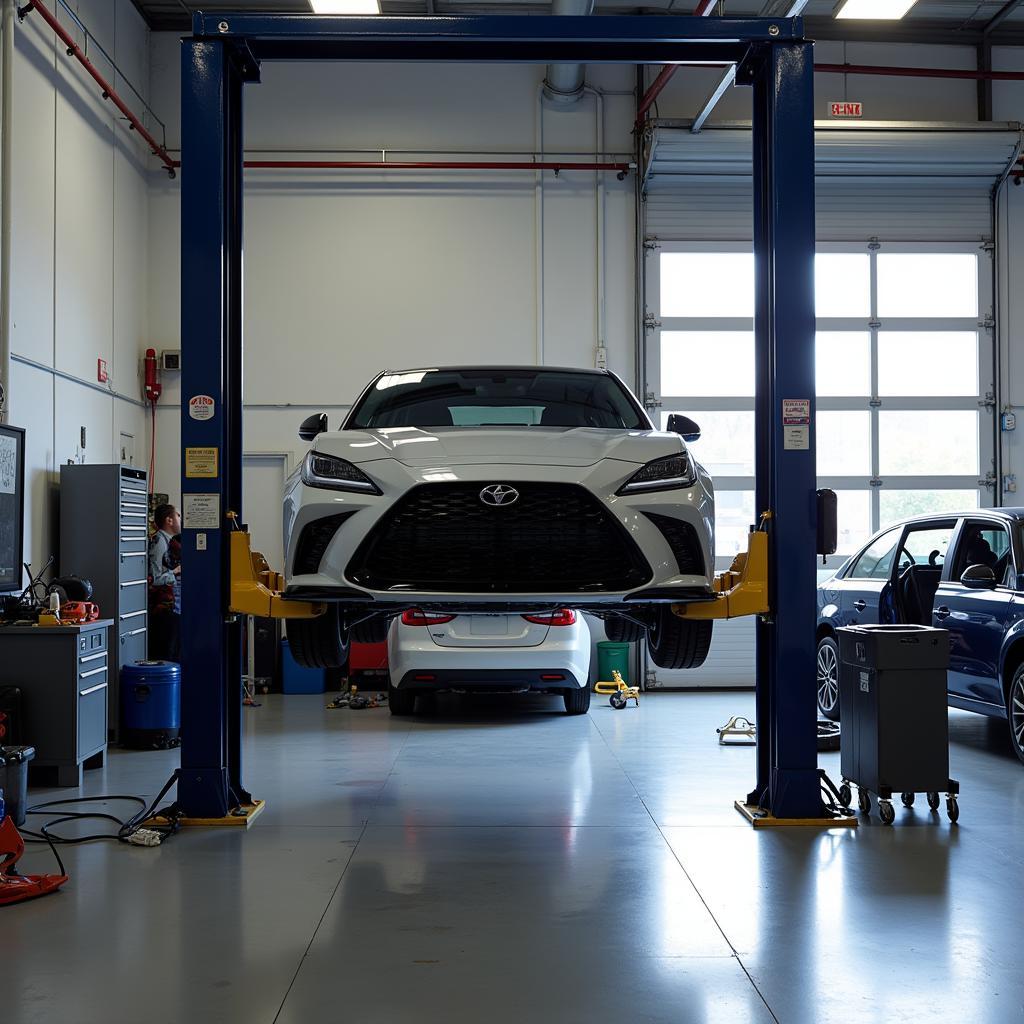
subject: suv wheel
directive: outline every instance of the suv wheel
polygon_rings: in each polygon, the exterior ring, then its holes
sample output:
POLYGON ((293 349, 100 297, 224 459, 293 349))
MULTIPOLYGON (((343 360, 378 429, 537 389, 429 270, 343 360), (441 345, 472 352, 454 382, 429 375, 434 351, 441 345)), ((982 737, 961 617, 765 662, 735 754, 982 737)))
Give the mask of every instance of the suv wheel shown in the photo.
POLYGON ((820 714, 833 721, 838 721, 840 717, 839 694, 839 650, 834 638, 826 636, 820 641, 817 649, 816 668, 817 694, 817 704, 820 714))
POLYGON ((630 643, 639 641, 646 636, 647 630, 640 624, 619 616, 612 616, 604 620, 604 627, 606 635, 609 641, 630 643))
POLYGON ((1024 763, 1024 664, 1016 670, 1010 685, 1007 700, 1007 715, 1010 727, 1011 741, 1014 750, 1020 760, 1024 763))
POLYGON ((591 700, 591 691, 589 686, 577 687, 563 691, 563 696, 566 713, 570 715, 580 715, 585 714, 589 711, 591 700))
POLYGON ((648 648, 651 659, 657 667, 667 669, 688 669, 700 667, 706 659, 712 639, 713 621, 683 619, 674 614, 668 604, 657 606, 652 626, 648 634, 648 648))
POLYGON ((343 668, 347 662, 348 648, 348 633, 343 628, 338 606, 331 603, 324 614, 312 619, 293 619, 288 622, 287 633, 291 654, 299 665, 306 668, 343 668))

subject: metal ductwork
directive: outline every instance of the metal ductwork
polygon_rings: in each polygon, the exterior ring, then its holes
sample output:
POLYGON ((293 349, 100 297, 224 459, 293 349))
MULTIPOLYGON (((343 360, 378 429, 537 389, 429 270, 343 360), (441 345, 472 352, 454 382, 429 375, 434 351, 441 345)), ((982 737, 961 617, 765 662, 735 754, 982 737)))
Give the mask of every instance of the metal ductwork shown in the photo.
MULTIPOLYGON (((544 83, 544 97, 558 103, 569 104, 577 102, 582 97, 585 81, 585 64, 553 64, 548 66, 544 83)), ((552 0, 552 14, 560 16, 590 16, 593 12, 596 0, 552 0)))

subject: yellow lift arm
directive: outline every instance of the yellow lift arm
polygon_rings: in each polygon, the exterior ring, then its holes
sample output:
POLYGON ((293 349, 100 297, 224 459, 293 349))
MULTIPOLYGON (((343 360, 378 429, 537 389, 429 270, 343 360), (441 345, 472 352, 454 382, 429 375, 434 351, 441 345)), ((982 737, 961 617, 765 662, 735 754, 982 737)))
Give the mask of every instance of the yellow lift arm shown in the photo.
POLYGON ((228 511, 227 515, 236 528, 229 533, 231 582, 230 610, 237 613, 261 617, 292 619, 314 618, 324 613, 326 605, 322 603, 286 600, 282 596, 285 581, 281 574, 271 570, 263 554, 251 549, 251 536, 247 530, 239 528, 236 513, 228 511))
POLYGON ((729 569, 716 575, 713 585, 716 597, 711 601, 672 606, 673 613, 682 618, 693 619, 721 619, 769 613, 768 590, 768 537, 766 529, 772 513, 767 512, 762 515, 757 529, 751 530, 748 536, 748 550, 737 554, 729 569))

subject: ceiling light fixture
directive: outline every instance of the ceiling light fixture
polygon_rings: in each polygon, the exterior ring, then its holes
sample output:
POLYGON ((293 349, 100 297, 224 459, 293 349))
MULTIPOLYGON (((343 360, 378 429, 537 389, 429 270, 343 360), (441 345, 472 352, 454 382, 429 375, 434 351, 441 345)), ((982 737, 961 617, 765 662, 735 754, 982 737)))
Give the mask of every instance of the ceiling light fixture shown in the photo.
POLYGON ((309 0, 314 14, 325 15, 381 15, 380 0, 309 0))
POLYGON ((917 0, 839 0, 832 15, 838 19, 877 20, 898 20, 904 17, 917 0))

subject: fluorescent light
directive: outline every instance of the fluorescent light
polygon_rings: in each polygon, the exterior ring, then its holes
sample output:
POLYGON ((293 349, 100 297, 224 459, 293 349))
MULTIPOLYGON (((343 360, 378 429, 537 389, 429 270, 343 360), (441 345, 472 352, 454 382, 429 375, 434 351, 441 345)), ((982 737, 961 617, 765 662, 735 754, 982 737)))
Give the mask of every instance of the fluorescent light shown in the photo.
POLYGON ((314 14, 333 15, 380 15, 381 11, 379 0, 309 0, 314 14))
POLYGON ((839 0, 834 11, 834 17, 838 19, 888 20, 898 20, 904 17, 917 0, 839 0))

